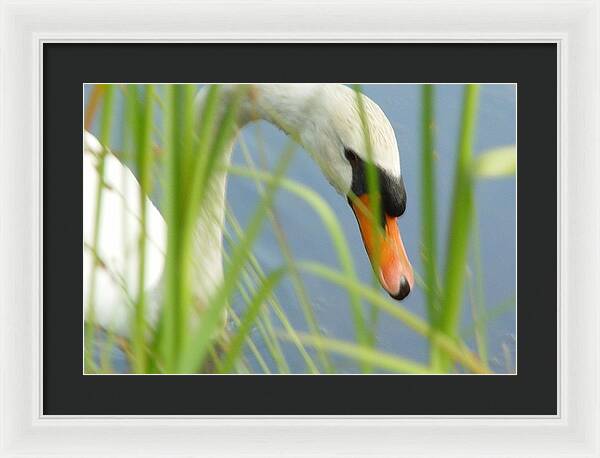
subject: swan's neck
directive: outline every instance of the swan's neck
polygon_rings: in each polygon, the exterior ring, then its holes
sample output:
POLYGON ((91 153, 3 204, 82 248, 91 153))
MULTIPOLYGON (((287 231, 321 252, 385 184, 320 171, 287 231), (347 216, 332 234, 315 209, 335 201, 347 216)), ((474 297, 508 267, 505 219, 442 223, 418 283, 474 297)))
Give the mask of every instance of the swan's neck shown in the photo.
MULTIPOLYGON (((223 276, 222 253, 224 218, 225 220, 225 198, 227 179, 227 174, 219 172, 214 174, 211 178, 206 196, 203 200, 197 221, 194 235, 192 260, 193 264, 193 271, 192 286, 196 299, 203 305, 207 304, 210 298, 222 280, 223 276)), ((234 143, 226 152, 226 160, 229 161, 234 143)))
MULTIPOLYGON (((194 266, 193 278, 194 292, 201 304, 206 304, 223 279, 223 235, 226 201, 227 173, 219 171, 213 174, 196 223, 193 258, 194 266)), ((245 87, 244 98, 240 104, 236 134, 229 142, 222 154, 223 166, 229 165, 237 135, 240 129, 252 121, 265 120, 275 125, 288 133, 291 125, 297 131, 301 128, 303 120, 307 119, 306 113, 303 109, 310 96, 310 91, 316 88, 311 85, 276 84, 262 85, 258 84, 245 87)), ((225 100, 239 88, 233 84, 221 87, 219 98, 225 100)), ((196 104, 196 113, 202 113, 207 92, 207 87, 199 93, 196 104)))

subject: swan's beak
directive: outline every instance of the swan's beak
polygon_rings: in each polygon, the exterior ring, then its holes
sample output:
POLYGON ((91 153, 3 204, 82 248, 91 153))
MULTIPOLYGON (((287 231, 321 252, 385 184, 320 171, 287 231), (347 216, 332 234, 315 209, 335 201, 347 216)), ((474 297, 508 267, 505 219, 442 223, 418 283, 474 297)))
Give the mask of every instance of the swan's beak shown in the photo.
POLYGON ((412 267, 408 259, 400 234, 397 223, 397 218, 385 215, 385 224, 383 228, 374 226, 380 223, 369 216, 373 213, 369 203, 369 195, 365 194, 357 198, 363 205, 350 201, 350 203, 358 222, 364 245, 374 270, 378 274, 381 285, 392 297, 398 300, 404 299, 410 292, 414 283, 414 276, 412 267))

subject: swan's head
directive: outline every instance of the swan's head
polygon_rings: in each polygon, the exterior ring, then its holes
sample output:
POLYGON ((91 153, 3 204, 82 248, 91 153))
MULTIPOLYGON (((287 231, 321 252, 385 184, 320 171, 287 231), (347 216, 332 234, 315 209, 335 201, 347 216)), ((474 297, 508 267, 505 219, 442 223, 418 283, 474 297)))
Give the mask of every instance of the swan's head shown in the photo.
MULTIPOLYGON (((361 96, 364 110, 359 109, 358 96, 354 90, 341 84, 253 84, 245 87, 248 97, 243 98, 238 121, 240 126, 254 120, 263 119, 276 125, 299 141, 313 157, 332 186, 347 199, 357 219, 363 242, 372 266, 384 289, 393 297, 399 300, 407 297, 414 283, 414 275, 401 238, 396 220, 404 213, 406 205, 406 193, 401 173, 399 153, 395 135, 391 124, 379 106, 365 96, 361 96), (378 178, 379 212, 375 214, 376 205, 371 202, 367 176, 370 157, 378 178), (363 125, 368 124, 371 148, 368 150, 363 125), (365 120, 361 120, 361 111, 365 120)), ((229 96, 239 89, 235 86, 224 86, 222 93, 229 96)), ((201 92, 199 99, 201 104, 203 97, 201 92)))
POLYGON ((305 97, 306 103, 296 117, 301 142, 312 155, 333 187, 348 200, 357 220, 365 247, 373 268, 385 290, 395 299, 402 299, 408 295, 414 283, 413 269, 408 259, 399 231, 397 221, 406 209, 406 192, 400 169, 400 160, 396 138, 391 124, 379 106, 365 96, 362 96, 364 118, 369 127, 371 150, 368 149, 356 93, 348 87, 341 85, 318 85, 305 97), (380 213, 375 215, 367 179, 369 158, 371 158, 378 178, 380 213))

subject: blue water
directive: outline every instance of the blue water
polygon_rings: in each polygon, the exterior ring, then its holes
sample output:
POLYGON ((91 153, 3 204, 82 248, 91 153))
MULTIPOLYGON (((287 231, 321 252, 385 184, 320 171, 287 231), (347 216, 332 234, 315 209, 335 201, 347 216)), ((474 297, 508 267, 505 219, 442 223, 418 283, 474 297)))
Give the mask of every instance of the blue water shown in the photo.
MULTIPOLYGON (((490 363, 494 371, 513 372, 515 362, 516 306, 514 301, 516 264, 516 181, 514 177, 479 182, 476 189, 476 200, 483 271, 486 309, 494 315, 487 327, 490 363), (503 302, 502 313, 494 313, 503 302)), ((420 85, 364 85, 363 91, 380 106, 389 118, 395 131, 400 149, 402 171, 408 195, 407 209, 399 223, 404 243, 415 270, 421 274, 420 243, 420 85)), ((463 85, 436 85, 436 153, 438 217, 442 224, 438 234, 439 259, 437 265, 443 266, 446 242, 446 228, 449 217, 463 90, 463 85)), ((337 258, 318 216, 303 201, 281 190, 276 197, 276 211, 295 259, 316 261, 338 268, 337 258)), ((516 85, 482 85, 475 148, 476 155, 490 148, 516 143, 516 85)), ((347 238, 358 275, 363 282, 371 282, 371 268, 365 252, 354 216, 346 201, 334 191, 305 151, 299 149, 295 155, 287 175, 317 191, 337 215, 347 238)), ((303 277, 321 327, 326 337, 354 341, 354 330, 346 293, 341 289, 318 278, 307 275, 303 277)), ((382 315, 379 321, 376 343, 379 349, 423 362, 427 362, 428 352, 426 340, 405 327, 398 321, 382 315)), ((269 167, 274 164, 288 139, 280 131, 267 123, 259 122, 246 128, 242 134, 257 164, 262 160, 258 152, 264 147, 269 167), (265 140, 262 147, 256 143, 261 136, 265 140)), ((231 176, 228 185, 228 201, 243 227, 248 221, 259 199, 254 183, 249 179, 231 176)), ((267 272, 284 263, 273 229, 266 223, 253 252, 267 272)), ((275 291, 295 330, 306 331, 307 327, 290 280, 285 280, 275 291)), ((416 288, 401 304, 413 312, 425 318, 424 296, 420 288, 416 288)), ((305 363, 291 344, 283 344, 292 372, 305 372, 305 363)), ((334 358, 339 373, 357 372, 356 364, 348 359, 334 358)), ((462 321, 463 329, 467 330, 472 324, 470 300, 466 296, 462 321)), ((238 144, 234 151, 233 162, 245 166, 245 161, 238 144)), ((243 313, 243 301, 235 296, 233 306, 243 313)), ((467 343, 475 349, 474 338, 467 336, 467 343)), ((257 346, 264 346, 255 332, 257 346)))

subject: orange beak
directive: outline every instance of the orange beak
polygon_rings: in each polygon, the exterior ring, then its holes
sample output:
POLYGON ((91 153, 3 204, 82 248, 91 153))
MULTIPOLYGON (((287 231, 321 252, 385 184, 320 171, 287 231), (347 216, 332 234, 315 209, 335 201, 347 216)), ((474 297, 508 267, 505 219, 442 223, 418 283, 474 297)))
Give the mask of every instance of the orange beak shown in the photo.
POLYGON ((381 230, 373 225, 380 223, 377 217, 375 222, 371 216, 373 212, 369 204, 369 195, 365 194, 358 197, 362 205, 350 202, 358 222, 364 245, 375 273, 378 274, 381 285, 392 297, 399 300, 403 299, 408 295, 414 284, 414 277, 413 270, 406 253, 397 224, 397 218, 385 215, 385 227, 381 230))

